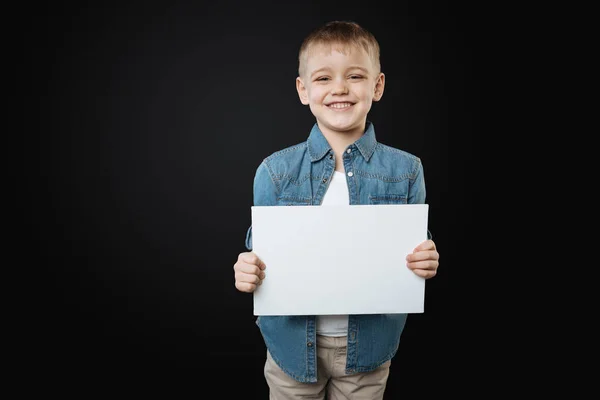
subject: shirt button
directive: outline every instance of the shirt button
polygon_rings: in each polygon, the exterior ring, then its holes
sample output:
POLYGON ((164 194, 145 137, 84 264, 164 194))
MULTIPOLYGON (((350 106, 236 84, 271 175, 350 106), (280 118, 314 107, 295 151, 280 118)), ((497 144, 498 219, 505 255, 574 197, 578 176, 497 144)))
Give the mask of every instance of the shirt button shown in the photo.
POLYGON ((333 158, 333 154, 329 154, 329 159, 332 159, 333 158))
POLYGON ((312 342, 308 342, 307 345, 308 347, 312 347, 313 343, 312 342))
POLYGON ((351 149, 347 149, 346 153, 347 151, 347 153, 351 153, 351 149))
POLYGON ((346 174, 350 177, 354 176, 353 175, 353 172, 349 172, 346 174))
POLYGON ((325 178, 321 181, 324 183, 328 182, 327 181, 327 178, 325 178))

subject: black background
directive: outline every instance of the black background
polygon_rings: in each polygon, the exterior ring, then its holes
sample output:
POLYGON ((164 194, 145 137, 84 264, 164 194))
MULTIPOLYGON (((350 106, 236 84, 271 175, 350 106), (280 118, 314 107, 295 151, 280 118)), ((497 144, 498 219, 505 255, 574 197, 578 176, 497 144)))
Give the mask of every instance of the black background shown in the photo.
POLYGON ((82 2, 70 5, 58 3, 22 12, 24 65, 31 73, 21 84, 31 102, 30 115, 23 123, 28 156, 34 160, 23 194, 25 234, 31 245, 22 257, 41 268, 31 278, 30 296, 23 296, 31 307, 25 318, 23 361, 29 374, 48 379, 44 385, 61 391, 153 393, 160 388, 187 391, 196 398, 268 398, 263 375, 265 348, 252 314, 252 296, 235 291, 233 265, 239 252, 244 251, 244 237, 249 224, 253 175, 263 156, 306 139, 314 120, 308 108, 299 102, 295 88, 298 49, 304 36, 312 29, 332 19, 354 20, 373 32, 380 42, 382 70, 386 75, 386 92, 370 113, 379 141, 418 155, 424 163, 430 226, 441 256, 438 276, 426 283, 425 313, 410 316, 390 372, 386 400, 409 394, 459 394, 472 384, 472 374, 481 372, 475 357, 485 351, 476 346, 477 314, 472 305, 471 283, 479 265, 476 258, 466 256, 476 233, 473 207, 480 179, 478 171, 480 116, 481 35, 468 8, 420 2, 418 6, 397 3, 394 10, 376 2, 322 4, 307 2, 218 2, 210 4, 195 2, 121 2, 114 6, 82 2), (205 394, 210 387, 219 395, 205 394))

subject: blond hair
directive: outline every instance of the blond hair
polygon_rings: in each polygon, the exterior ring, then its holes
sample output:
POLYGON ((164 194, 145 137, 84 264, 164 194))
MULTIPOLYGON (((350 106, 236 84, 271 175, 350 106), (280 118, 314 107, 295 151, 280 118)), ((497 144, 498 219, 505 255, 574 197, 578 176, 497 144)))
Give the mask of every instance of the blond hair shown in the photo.
POLYGON ((376 67, 377 72, 380 72, 381 67, 380 62, 380 46, 373 34, 355 22, 349 21, 332 21, 312 31, 303 41, 300 48, 298 58, 298 72, 301 77, 305 71, 307 59, 313 46, 318 45, 327 45, 336 50, 345 54, 348 49, 354 47, 364 49, 370 57, 376 67))

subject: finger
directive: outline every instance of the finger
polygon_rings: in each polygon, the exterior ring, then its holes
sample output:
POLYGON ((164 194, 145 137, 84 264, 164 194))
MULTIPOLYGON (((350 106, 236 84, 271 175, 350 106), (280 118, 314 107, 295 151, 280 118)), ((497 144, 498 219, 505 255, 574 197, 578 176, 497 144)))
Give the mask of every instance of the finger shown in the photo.
POLYGON ((253 264, 257 264, 258 260, 258 256, 255 253, 251 252, 244 252, 239 254, 238 259, 240 261, 244 261, 242 262, 253 264))
POLYGON ((236 270, 235 276, 241 276, 239 277, 248 276, 254 276, 259 278, 260 279, 264 279, 265 275, 265 272, 261 270, 256 266, 254 265, 244 264, 240 264, 238 268, 236 268, 235 272, 236 270))
POLYGON ((436 250, 431 250, 429 251, 419 251, 414 253, 410 253, 406 256, 406 260, 407 262, 411 262, 427 260, 435 260, 435 261, 439 260, 439 252, 438 254, 436 250))
POLYGON ((238 258, 238 260, 242 261, 248 264, 252 264, 257 266, 261 269, 265 269, 267 267, 264 263, 255 253, 251 252, 244 252, 246 253, 241 253, 238 258))
POLYGON ((255 291, 257 287, 257 285, 246 282, 239 282, 235 281, 235 286, 239 291, 244 292, 251 293, 255 291))
POLYGON ((407 263, 407 267, 412 270, 437 270, 438 265, 439 264, 435 261, 428 260, 426 261, 413 262, 407 263))
POLYGON ((258 267, 262 270, 264 270, 266 267, 266 265, 260 258, 259 261, 258 267))
POLYGON ((234 265, 234 270, 238 273, 253 274, 257 275, 259 273, 260 269, 255 265, 246 263, 242 261, 238 262, 234 265))
POLYGON ((431 250, 435 250, 436 248, 435 243, 431 240, 426 240, 422 242, 421 242, 418 246, 414 248, 413 253, 416 252, 431 250))
MULTIPOLYGON (((254 284, 258 284, 263 278, 263 276, 257 275, 255 274, 237 273, 235 275, 236 282, 240 282, 254 284)), ((263 273, 261 272, 261 274, 265 274, 263 273)))

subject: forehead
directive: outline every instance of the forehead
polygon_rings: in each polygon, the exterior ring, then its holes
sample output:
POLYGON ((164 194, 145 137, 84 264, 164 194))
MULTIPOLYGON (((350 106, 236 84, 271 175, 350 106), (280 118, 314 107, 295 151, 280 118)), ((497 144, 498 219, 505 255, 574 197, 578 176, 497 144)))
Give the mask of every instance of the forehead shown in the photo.
POLYGON ((314 67, 322 67, 322 65, 316 65, 335 61, 342 62, 346 61, 351 62, 354 64, 361 64, 368 68, 376 68, 375 63, 368 53, 365 48, 357 44, 337 43, 314 43, 306 51, 303 57, 306 67, 310 69, 314 67))
POLYGON ((346 56, 363 57, 368 57, 367 51, 361 46, 356 44, 342 43, 315 43, 309 46, 305 54, 305 57, 307 61, 317 56, 326 56, 330 55, 335 52, 340 53, 346 56))

